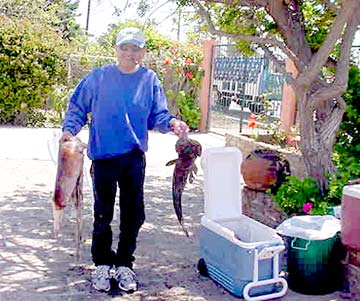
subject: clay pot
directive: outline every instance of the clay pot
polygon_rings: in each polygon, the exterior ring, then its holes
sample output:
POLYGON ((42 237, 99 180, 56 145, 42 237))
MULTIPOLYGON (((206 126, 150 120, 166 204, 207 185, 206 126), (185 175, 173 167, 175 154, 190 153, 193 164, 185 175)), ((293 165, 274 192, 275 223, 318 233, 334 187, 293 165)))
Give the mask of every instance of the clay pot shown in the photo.
POLYGON ((270 188, 272 193, 275 193, 280 186, 290 174, 290 167, 289 162, 285 159, 277 152, 272 150, 264 149, 256 149, 249 154, 244 160, 241 166, 241 170, 243 177, 245 183, 248 188, 258 191, 264 191, 270 188))

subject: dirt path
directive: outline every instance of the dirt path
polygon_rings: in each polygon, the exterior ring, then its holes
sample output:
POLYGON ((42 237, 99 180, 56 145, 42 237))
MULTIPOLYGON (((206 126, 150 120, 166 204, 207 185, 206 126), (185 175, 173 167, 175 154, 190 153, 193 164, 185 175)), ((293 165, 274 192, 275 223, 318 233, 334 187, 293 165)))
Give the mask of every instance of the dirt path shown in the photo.
MULTIPOLYGON (((53 189, 56 169, 46 150, 46 143, 51 130, 32 130, 22 129, 15 130, 0 128, 0 140, 2 145, 0 154, 0 301, 15 300, 37 301, 48 300, 116 300, 147 301, 227 301, 238 300, 208 278, 200 276, 196 268, 199 246, 198 237, 199 225, 203 210, 203 194, 202 190, 203 178, 201 170, 195 182, 187 186, 183 199, 183 211, 186 225, 191 235, 190 240, 184 236, 174 214, 171 197, 171 183, 172 167, 163 166, 169 160, 175 158, 175 136, 152 133, 150 137, 150 147, 147 156, 147 169, 145 189, 146 222, 141 231, 136 256, 135 269, 140 279, 141 285, 139 291, 131 295, 123 294, 115 289, 109 294, 96 292, 91 287, 91 272, 94 268, 90 256, 92 217, 90 191, 85 187, 85 200, 82 257, 80 261, 75 261, 75 223, 71 216, 71 212, 67 209, 67 219, 60 238, 54 239, 52 233, 52 209, 50 201, 53 189)), ((309 297, 290 292, 281 300, 339 300, 338 295, 309 297)), ((193 137, 201 142, 205 147, 225 145, 223 139, 215 136, 198 134, 193 137)), ((117 222, 113 222, 113 229, 116 236, 117 230, 117 222)))

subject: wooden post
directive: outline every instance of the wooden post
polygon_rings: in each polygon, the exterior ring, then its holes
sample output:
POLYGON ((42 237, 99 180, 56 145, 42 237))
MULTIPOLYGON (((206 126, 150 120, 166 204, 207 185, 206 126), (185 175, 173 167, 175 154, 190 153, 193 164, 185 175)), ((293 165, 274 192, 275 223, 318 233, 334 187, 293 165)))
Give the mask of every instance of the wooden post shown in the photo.
MULTIPOLYGON (((283 89, 281 108, 280 119, 281 124, 280 129, 287 133, 291 133, 291 128, 295 123, 296 119, 297 103, 297 99, 294 90, 291 85, 285 83, 283 89)), ((298 74, 298 70, 294 64, 291 60, 289 58, 285 59, 286 72, 291 73, 293 78, 297 78, 298 74)))
POLYGON ((215 40, 205 40, 201 42, 202 46, 203 58, 202 66, 204 71, 204 75, 201 81, 200 94, 200 106, 201 116, 199 128, 199 131, 203 133, 208 131, 208 117, 209 113, 210 95, 210 87, 212 80, 212 68, 213 50, 213 46, 217 44, 215 40))

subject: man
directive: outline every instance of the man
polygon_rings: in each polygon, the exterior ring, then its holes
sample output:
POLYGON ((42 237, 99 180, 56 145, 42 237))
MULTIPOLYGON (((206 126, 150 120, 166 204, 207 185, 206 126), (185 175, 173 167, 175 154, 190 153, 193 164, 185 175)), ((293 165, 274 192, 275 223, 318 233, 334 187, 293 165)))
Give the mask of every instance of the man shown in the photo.
POLYGON ((93 261, 96 267, 93 279, 93 285, 95 289, 103 291, 110 291, 110 270, 114 265, 115 269, 114 277, 118 284, 120 289, 129 292, 137 290, 138 285, 135 273, 132 269, 138 233, 145 219, 143 196, 145 171, 145 153, 148 147, 148 130, 156 129, 163 133, 167 133, 171 130, 180 137, 186 135, 189 129, 186 123, 177 119, 169 113, 165 96, 155 72, 140 65, 145 53, 145 39, 143 34, 138 28, 131 27, 121 30, 117 37, 115 46, 117 59, 117 64, 106 65, 95 69, 81 80, 70 99, 68 108, 63 124, 63 135, 59 142, 68 140, 72 135, 76 135, 87 122, 88 113, 92 113, 89 130, 88 156, 92 161, 91 171, 93 180, 94 206, 94 219, 91 250, 93 261), (116 184, 120 189, 120 231, 118 244, 116 252, 111 250, 112 240, 111 222, 113 217, 116 192, 116 184))

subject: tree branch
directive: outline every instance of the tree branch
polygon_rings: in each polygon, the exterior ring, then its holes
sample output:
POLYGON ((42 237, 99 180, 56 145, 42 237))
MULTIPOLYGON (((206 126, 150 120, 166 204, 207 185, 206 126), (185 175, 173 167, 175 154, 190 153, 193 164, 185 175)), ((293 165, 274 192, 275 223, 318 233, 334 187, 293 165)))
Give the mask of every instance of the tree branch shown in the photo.
POLYGON ((217 3, 222 4, 233 7, 236 6, 246 6, 254 8, 255 7, 264 7, 269 4, 269 0, 239 0, 235 1, 231 0, 204 0, 204 2, 213 3, 217 3))
MULTIPOLYGON (((339 57, 335 75, 335 80, 332 84, 317 90, 313 95, 314 102, 319 102, 328 99, 339 98, 344 92, 346 88, 348 80, 348 69, 350 62, 352 43, 359 24, 359 20, 357 17, 360 12, 360 9, 357 7, 353 12, 347 25, 343 36, 340 51, 340 55, 339 57)), ((345 104, 339 104, 344 106, 345 109, 345 104)))
POLYGON ((266 57, 267 57, 273 62, 275 66, 280 72, 280 73, 285 74, 286 72, 284 64, 282 63, 281 62, 268 47, 260 45, 260 47, 264 52, 266 57))
POLYGON ((125 12, 129 5, 129 2, 131 1, 127 0, 125 2, 125 3, 124 7, 122 11, 123 12, 125 12))
POLYGON ((322 88, 317 90, 312 96, 312 97, 314 104, 315 106, 316 104, 317 103, 326 100, 330 100, 340 96, 344 91, 346 89, 346 85, 337 85, 334 83, 330 85, 326 85, 326 86, 322 88))
POLYGON ((344 86, 346 87, 348 80, 348 70, 350 62, 351 53, 352 45, 358 26, 360 22, 359 13, 360 15, 360 9, 358 5, 352 12, 352 14, 344 32, 340 49, 340 54, 339 59, 337 65, 335 77, 335 85, 344 86))
POLYGON ((326 120, 320 128, 319 133, 322 137, 326 137, 326 139, 330 139, 332 140, 331 145, 335 144, 336 135, 334 135, 339 128, 340 125, 342 120, 343 115, 345 111, 346 104, 342 97, 341 96, 336 98, 336 102, 337 104, 331 111, 329 115, 326 120))
POLYGON ((334 4, 336 3, 334 3, 329 0, 323 0, 321 1, 325 4, 324 5, 331 9, 334 13, 338 14, 339 12, 339 8, 334 4))
POLYGON ((261 48, 264 52, 266 57, 267 57, 272 61, 279 72, 285 75, 286 77, 286 83, 295 87, 296 83, 296 80, 294 79, 292 74, 287 72, 285 68, 285 65, 279 61, 279 60, 268 47, 259 46, 261 47, 261 48))
POLYGON ((146 24, 151 16, 160 8, 162 7, 171 1, 172 0, 168 0, 160 4, 151 10, 149 14, 147 16, 144 22, 143 23, 143 29, 145 28, 146 24))
POLYGON ((313 57, 309 66, 306 71, 302 73, 298 79, 298 84, 305 86, 309 86, 315 80, 319 74, 322 66, 326 63, 331 52, 339 38, 347 21, 355 9, 357 0, 349 0, 348 6, 343 0, 343 7, 338 15, 335 20, 331 30, 327 36, 322 46, 313 57))
POLYGON ((291 50, 297 58, 297 60, 294 60, 290 57, 293 61, 300 72, 302 71, 302 69, 310 63, 312 55, 311 50, 305 38, 305 30, 301 20, 302 18, 300 9, 299 4, 299 0, 288 0, 286 1, 270 1, 269 5, 265 8, 267 12, 273 19, 277 23, 278 30, 285 42, 287 48, 291 50))
POLYGON ((157 25, 160 25, 169 18, 173 16, 177 13, 177 10, 175 10, 173 11, 157 23, 159 24, 157 25))
MULTIPOLYGON (((287 48, 285 44, 278 40, 274 38, 268 38, 248 35, 244 34, 240 34, 230 33, 220 30, 216 29, 211 19, 209 12, 202 5, 199 0, 193 0, 193 2, 198 8, 199 13, 206 22, 209 27, 209 30, 211 34, 222 36, 235 39, 244 40, 255 43, 264 47, 270 45, 278 48, 282 50, 284 54, 285 54, 291 59, 297 62, 298 58, 287 48)), ((209 2, 215 2, 213 1, 206 1, 209 2)))

